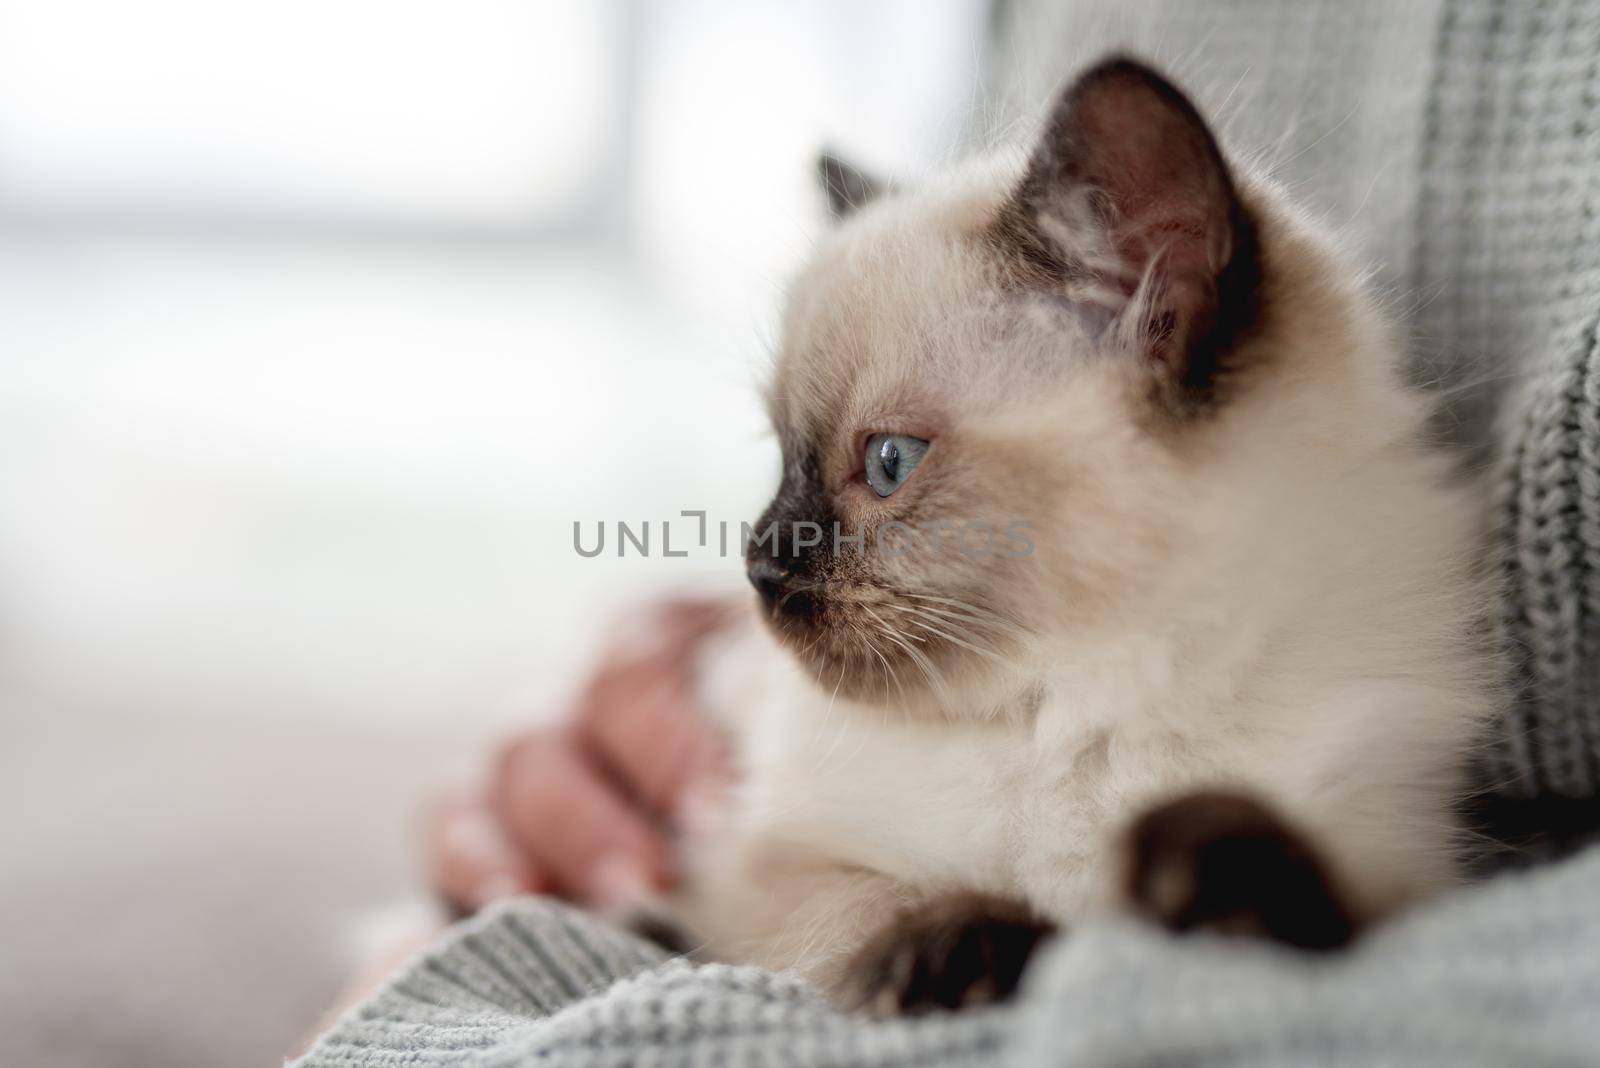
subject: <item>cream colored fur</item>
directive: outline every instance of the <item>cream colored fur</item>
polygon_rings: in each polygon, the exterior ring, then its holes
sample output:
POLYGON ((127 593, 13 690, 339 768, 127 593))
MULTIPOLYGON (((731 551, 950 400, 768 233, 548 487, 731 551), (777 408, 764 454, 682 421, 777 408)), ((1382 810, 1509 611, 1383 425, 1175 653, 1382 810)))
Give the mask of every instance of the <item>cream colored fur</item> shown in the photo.
POLYGON ((852 597, 865 607, 828 639, 886 651, 884 679, 869 684, 837 653, 785 649, 754 624, 708 654, 707 694, 737 739, 742 786, 718 820, 686 844, 687 887, 673 905, 712 957, 795 969, 832 991, 856 949, 901 910, 949 890, 971 889, 1022 899, 1069 927, 1117 906, 1118 834, 1147 806, 1201 786, 1235 786, 1255 792, 1310 834, 1363 908, 1380 913, 1459 879, 1464 757, 1496 699, 1475 634, 1481 595, 1474 569, 1476 503, 1422 443, 1426 400, 1402 387, 1393 332, 1334 242, 1260 179, 1237 175, 1241 196, 1258 218, 1266 283, 1263 326, 1244 345, 1240 376, 1214 410, 1171 421, 1150 414, 1146 373, 1115 329, 1100 336, 1064 303, 1018 296, 1001 282, 1006 266, 974 239, 1014 184, 1019 161, 988 161, 932 187, 877 203, 838 230, 794 288, 772 394, 779 428, 839 447, 823 456, 825 479, 839 485, 862 431, 910 428, 935 444, 903 492, 885 501, 838 491, 847 527, 905 511, 1030 521, 1038 547, 1026 561, 857 560, 852 597), (945 614, 918 618, 901 590, 946 591, 945 614), (883 626, 920 639, 937 680, 880 633, 883 626), (938 638, 940 626, 986 654, 938 638))

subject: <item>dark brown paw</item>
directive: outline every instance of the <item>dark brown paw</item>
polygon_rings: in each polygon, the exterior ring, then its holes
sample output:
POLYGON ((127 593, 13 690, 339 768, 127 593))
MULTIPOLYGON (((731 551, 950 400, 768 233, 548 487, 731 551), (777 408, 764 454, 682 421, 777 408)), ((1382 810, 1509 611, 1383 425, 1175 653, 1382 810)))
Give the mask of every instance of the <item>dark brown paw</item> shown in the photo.
POLYGON ((939 1009, 956 1009, 1004 1001, 1014 993, 1036 947, 1055 930, 1019 906, 977 896, 963 896, 932 903, 902 917, 861 950, 848 973, 845 1001, 855 1009, 877 1016, 916 1015, 939 1009))
POLYGON ((693 953, 697 942, 685 928, 665 910, 653 909, 641 909, 629 916, 624 923, 626 929, 675 956, 687 956, 693 953))
POLYGON ((1134 910, 1176 931, 1203 929, 1261 937, 1305 949, 1324 950, 1342 947, 1356 935, 1357 922, 1326 865, 1308 841, 1263 804, 1242 795, 1218 792, 1189 795, 1151 810, 1135 824, 1130 835, 1127 891, 1134 910))

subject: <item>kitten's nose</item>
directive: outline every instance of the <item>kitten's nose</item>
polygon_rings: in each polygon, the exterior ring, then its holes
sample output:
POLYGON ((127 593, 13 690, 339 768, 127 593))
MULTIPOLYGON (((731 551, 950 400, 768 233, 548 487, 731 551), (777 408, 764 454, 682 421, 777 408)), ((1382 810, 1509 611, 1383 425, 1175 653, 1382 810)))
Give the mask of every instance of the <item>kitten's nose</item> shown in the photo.
POLYGON ((816 612, 816 602, 809 593, 799 591, 799 585, 793 573, 783 567, 779 561, 759 555, 747 565, 747 576, 768 610, 794 616, 810 616, 816 612))

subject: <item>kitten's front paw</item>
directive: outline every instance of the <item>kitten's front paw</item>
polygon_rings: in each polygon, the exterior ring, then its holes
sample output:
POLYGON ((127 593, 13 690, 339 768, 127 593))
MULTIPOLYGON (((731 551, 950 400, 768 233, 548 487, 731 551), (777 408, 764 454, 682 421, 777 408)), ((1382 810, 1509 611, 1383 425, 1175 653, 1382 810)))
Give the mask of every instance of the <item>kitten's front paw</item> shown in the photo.
POLYGON ((1237 793, 1209 792, 1189 795, 1152 809, 1133 826, 1128 843, 1127 895, 1131 909, 1177 932, 1198 929, 1257 936, 1305 949, 1327 950, 1346 945, 1356 934, 1358 921, 1327 866, 1311 843, 1264 804, 1237 793))
POLYGON ((939 1009, 955 1009, 1004 1001, 1014 993, 1034 949, 1055 930, 1020 906, 972 894, 935 901, 898 919, 863 948, 848 970, 844 1000, 852 1008, 875 1016, 916 1015, 939 1009))

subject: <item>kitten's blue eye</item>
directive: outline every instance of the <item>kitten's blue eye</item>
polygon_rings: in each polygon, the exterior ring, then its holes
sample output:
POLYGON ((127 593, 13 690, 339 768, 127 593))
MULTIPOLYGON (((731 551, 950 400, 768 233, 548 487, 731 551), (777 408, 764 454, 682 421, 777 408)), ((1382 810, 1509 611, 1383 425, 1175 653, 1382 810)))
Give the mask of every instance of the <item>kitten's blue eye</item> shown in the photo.
POLYGON ((928 441, 904 435, 874 434, 867 441, 865 459, 865 476, 868 483, 880 497, 887 497, 896 491, 909 477, 921 461, 928 449, 928 441))

